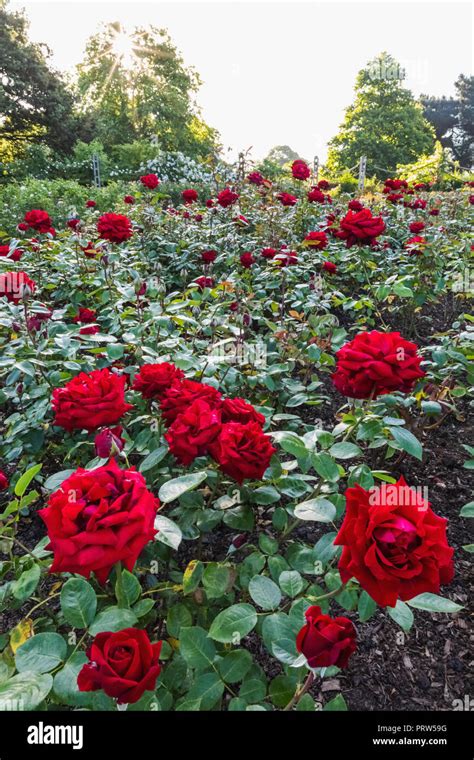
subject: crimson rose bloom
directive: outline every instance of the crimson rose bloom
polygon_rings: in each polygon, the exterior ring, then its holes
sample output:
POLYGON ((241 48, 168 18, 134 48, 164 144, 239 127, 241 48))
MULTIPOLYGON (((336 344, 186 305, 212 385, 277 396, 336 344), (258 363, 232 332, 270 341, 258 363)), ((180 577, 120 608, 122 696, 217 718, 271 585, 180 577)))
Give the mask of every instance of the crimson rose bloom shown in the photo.
POLYGON ((169 388, 164 391, 159 401, 162 415, 167 424, 172 424, 179 414, 182 414, 196 399, 202 399, 208 403, 212 408, 219 408, 221 401, 221 394, 213 387, 206 384, 185 379, 183 380, 175 380, 169 388))
POLYGON ((298 199, 294 196, 290 194, 285 192, 280 192, 282 193, 277 194, 277 199, 280 201, 283 206, 294 206, 297 202, 298 199))
POLYGON ((410 222, 409 229, 411 233, 417 234, 420 232, 425 229, 425 225, 423 222, 419 221, 415 221, 411 223, 410 222))
POLYGON ((307 200, 312 203, 314 202, 317 203, 324 204, 326 200, 326 196, 318 187, 313 187, 307 194, 307 200))
POLYGON ((356 212, 361 211, 364 207, 362 203, 358 200, 354 199, 349 202, 348 207, 351 210, 356 212))
POLYGON ((191 188, 192 189, 185 189, 182 193, 182 197, 184 202, 190 204, 198 200, 198 194, 196 190, 191 188))
POLYGON ((319 181, 317 185, 320 190, 329 190, 331 186, 329 181, 323 179, 319 181))
POLYGON ((121 470, 112 458, 106 465, 90 471, 80 468, 64 481, 58 490, 51 495, 46 508, 38 512, 45 523, 50 541, 47 548, 53 550, 54 560, 49 572, 66 572, 80 574, 87 578, 94 572, 99 582, 104 585, 114 564, 121 561, 128 571, 132 571, 139 555, 146 545, 155 536, 154 521, 161 502, 147 489, 144 477, 133 469, 121 470))
POLYGON ((135 203, 135 201, 134 197, 130 195, 126 195, 124 198, 124 202, 127 204, 131 205, 135 203))
POLYGON ((351 247, 357 243, 362 244, 372 243, 375 238, 384 232, 385 228, 385 223, 381 217, 373 217, 370 209, 365 208, 358 212, 349 211, 342 220, 338 234, 341 239, 345 239, 347 247, 351 247))
POLYGON ((144 364, 134 378, 132 389, 138 391, 146 399, 154 399, 159 397, 177 380, 184 378, 184 373, 173 364, 166 362, 151 364, 144 364))
POLYGON ((121 243, 130 238, 133 234, 132 227, 130 220, 124 215, 112 213, 106 213, 99 217, 97 224, 98 233, 101 238, 116 243, 121 243))
POLYGON ((239 197, 237 193, 233 192, 230 188, 226 188, 220 192, 217 197, 217 202, 221 207, 226 208, 232 205, 237 201, 239 197))
POLYGON ((250 268, 254 262, 255 261, 253 256, 251 252, 245 252, 240 255, 240 261, 241 265, 245 268, 250 268))
POLYGON ((420 369, 421 358, 417 354, 418 346, 404 339, 399 332, 384 333, 374 330, 370 332, 359 333, 353 340, 346 344, 336 353, 337 363, 336 371, 332 376, 333 383, 341 393, 351 398, 365 399, 371 397, 376 398, 380 395, 396 391, 408 393, 412 390, 417 380, 424 376, 425 372, 420 369))
POLYGON ((202 398, 194 401, 190 406, 177 416, 165 436, 168 442, 170 451, 181 464, 188 465, 192 463, 197 456, 201 456, 207 453, 209 444, 215 439, 221 428, 221 416, 220 411, 209 404, 202 398))
POLYGON ((4 471, 0 471, 0 491, 6 490, 9 486, 9 482, 7 477, 6 476, 3 472, 4 471))
POLYGON ((206 288, 211 288, 214 286, 215 282, 214 278, 205 276, 200 276, 194 280, 194 284, 198 285, 199 290, 203 290, 206 288))
POLYGON ((39 209, 34 209, 25 213, 24 222, 32 229, 40 233, 46 233, 50 230, 52 223, 49 215, 46 211, 39 209))
POLYGON ((257 422, 262 428, 265 423, 265 419, 264 415, 260 413, 250 404, 243 399, 238 397, 234 398, 227 398, 223 400, 221 408, 222 420, 224 423, 231 422, 239 422, 243 424, 250 422, 257 422))
POLYGON ((120 425, 113 428, 105 428, 95 436, 94 443, 96 456, 102 458, 108 458, 117 454, 123 450, 126 441, 121 437, 123 429, 120 425))
POLYGON ((453 549, 447 544, 446 529, 447 520, 436 515, 418 492, 410 488, 402 477, 396 484, 373 489, 367 491, 358 485, 346 490, 346 511, 343 523, 334 543, 344 547, 339 564, 340 575, 344 583, 354 576, 371 597, 381 606, 395 606, 398 599, 405 601, 425 592, 439 594, 441 584, 450 583, 453 577, 453 549))
POLYGON ((25 272, 8 271, 0 274, 0 297, 5 296, 9 302, 17 304, 23 299, 28 297, 34 293, 36 289, 36 283, 28 277, 25 272))
POLYGON ((310 668, 336 666, 340 668, 347 667, 349 658, 357 649, 355 628, 351 621, 345 617, 331 618, 328 614, 323 614, 319 606, 311 606, 305 611, 306 624, 302 627, 297 636, 296 643, 297 650, 305 656, 310 668))
POLYGON ((405 241, 404 248, 408 250, 411 255, 416 254, 422 254, 424 247, 428 244, 426 238, 416 235, 405 241))
POLYGON ((201 258, 203 262, 207 264, 212 263, 214 262, 217 256, 217 251, 213 250, 206 250, 201 253, 201 258))
POLYGON ((104 632, 97 634, 86 653, 90 663, 84 665, 78 675, 77 682, 79 691, 93 691, 101 689, 109 696, 117 699, 118 704, 129 704, 136 703, 145 691, 153 691, 161 669, 158 663, 162 642, 151 643, 146 631, 134 628, 128 628, 114 633, 104 632))
POLYGON ((316 249, 323 249, 327 247, 328 241, 327 235, 322 231, 312 231, 308 233, 304 239, 304 244, 308 247, 316 249))
POLYGON ((97 325, 88 325, 83 327, 79 330, 79 334, 84 335, 92 335, 96 334, 100 332, 100 327, 97 325))
POLYGON ((80 323, 87 324, 94 323, 96 320, 96 311, 88 308, 83 307, 79 307, 79 312, 77 316, 72 320, 76 323, 80 323))
POLYGON ((322 269, 330 274, 335 274, 337 271, 337 265, 330 261, 325 261, 322 266, 322 269))
POLYGON ((55 414, 54 425, 60 426, 69 431, 76 429, 94 430, 102 426, 116 423, 128 411, 134 407, 124 401, 124 388, 126 380, 126 375, 118 376, 106 368, 99 370, 95 370, 88 374, 82 372, 63 387, 53 389, 52 404, 55 414))
POLYGON ((151 190, 156 189, 160 183, 160 182, 156 174, 151 173, 151 174, 141 176, 140 181, 145 187, 151 190))
POLYGON ((0 245, 0 257, 8 257, 12 261, 16 262, 20 260, 24 252, 22 249, 18 248, 11 249, 10 245, 0 245))
POLYGON ((293 178, 300 180, 306 180, 310 175, 310 170, 308 166, 305 161, 298 159, 293 162, 291 167, 293 178))
POLYGON ((260 172, 256 171, 255 171, 247 175, 247 181, 251 184, 253 184, 259 186, 263 184, 264 180, 264 178, 260 172))
POLYGON ((87 200, 86 204, 85 204, 87 208, 92 208, 96 207, 97 204, 96 201, 92 200, 87 200))
POLYGON ((262 249, 261 254, 264 258, 269 259, 273 259, 276 254, 278 253, 277 249, 271 248, 266 248, 262 249))
POLYGON ((80 225, 81 221, 80 219, 76 217, 77 218, 72 218, 68 220, 67 221, 67 225, 69 228, 74 230, 80 225))
POLYGON ((223 425, 219 435, 209 447, 209 452, 225 473, 241 484, 244 479, 260 480, 268 466, 271 458, 276 451, 272 445, 269 437, 263 433, 260 424, 253 422, 243 423, 231 422, 223 425))

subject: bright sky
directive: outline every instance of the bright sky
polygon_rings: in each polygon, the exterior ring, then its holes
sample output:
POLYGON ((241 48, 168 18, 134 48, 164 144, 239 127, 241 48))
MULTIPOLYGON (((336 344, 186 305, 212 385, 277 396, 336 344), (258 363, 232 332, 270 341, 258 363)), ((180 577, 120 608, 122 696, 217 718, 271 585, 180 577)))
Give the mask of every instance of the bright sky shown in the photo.
POLYGON ((53 51, 52 63, 59 69, 69 71, 81 60, 87 38, 104 22, 119 21, 127 28, 149 24, 167 28, 186 63, 197 68, 204 83, 197 97, 205 120, 220 131, 225 146, 238 150, 253 146, 253 157, 263 157, 273 145, 287 144, 309 160, 316 154, 324 161, 327 141, 336 133, 345 107, 351 103, 356 73, 373 57, 385 49, 402 63, 407 71, 406 85, 416 94, 454 95, 454 81, 460 73, 470 74, 472 70, 472 11, 469 3, 427 2, 319 2, 190 2, 153 0, 132 2, 81 0, 25 0, 10 3, 10 8, 25 8, 31 22, 30 35, 33 40, 47 43, 53 51))

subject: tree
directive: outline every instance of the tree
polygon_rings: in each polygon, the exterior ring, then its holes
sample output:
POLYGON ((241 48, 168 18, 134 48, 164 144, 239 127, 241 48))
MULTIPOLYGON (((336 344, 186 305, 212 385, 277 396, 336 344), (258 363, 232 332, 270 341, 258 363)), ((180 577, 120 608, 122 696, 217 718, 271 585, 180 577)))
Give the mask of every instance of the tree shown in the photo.
POLYGON ((456 97, 451 98, 422 95, 420 99, 424 109, 424 115, 433 126, 435 130, 437 138, 445 148, 449 148, 454 158, 462 165, 467 168, 471 167, 473 160, 474 136, 474 77, 468 77, 461 74, 455 83, 456 97))
POLYGON ((421 105, 416 103, 411 92, 401 85, 405 75, 398 64, 388 53, 382 53, 359 72, 356 79, 354 103, 346 109, 344 121, 339 132, 329 143, 327 167, 330 172, 337 173, 357 165, 361 155, 367 156, 367 174, 385 178, 395 172, 397 164, 409 164, 423 154, 428 154, 433 150, 435 138, 434 130, 424 117, 421 105))
POLYGON ((292 162, 300 158, 299 154, 294 151, 290 146, 286 145, 280 145, 272 148, 264 160, 276 164, 281 167, 285 164, 292 162))
POLYGON ((151 26, 146 29, 136 29, 129 35, 124 32, 119 23, 110 24, 88 40, 84 60, 78 67, 78 87, 84 112, 94 111, 97 124, 97 137, 106 148, 140 139, 155 139, 163 150, 182 150, 195 155, 206 155, 217 143, 217 133, 203 123, 194 102, 194 96, 201 82, 197 73, 191 68, 186 67, 166 31, 151 26))
POLYGON ((3 156, 10 159, 21 153, 29 142, 41 142, 61 153, 68 153, 78 136, 79 124, 73 113, 74 98, 58 74, 51 70, 47 63, 48 49, 41 45, 31 43, 27 36, 27 20, 22 14, 8 12, 5 7, 5 3, 0 3, 0 119, 1 133, 0 150, 3 156))

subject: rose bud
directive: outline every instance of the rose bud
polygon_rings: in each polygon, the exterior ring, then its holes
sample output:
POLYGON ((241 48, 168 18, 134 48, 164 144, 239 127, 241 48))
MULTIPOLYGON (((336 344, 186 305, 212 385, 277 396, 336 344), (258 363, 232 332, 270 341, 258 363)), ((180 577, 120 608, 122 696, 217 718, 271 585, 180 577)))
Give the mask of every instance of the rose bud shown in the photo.
POLYGON ((240 261, 241 265, 245 268, 250 268, 254 262, 255 261, 251 252, 243 252, 240 257, 240 261))
POLYGON ((328 615, 322 614, 320 606, 312 606, 305 612, 306 623, 297 635, 296 648, 306 657, 309 668, 336 666, 340 668, 347 667, 349 658, 356 650, 356 631, 351 621, 345 617, 332 618, 328 615))
POLYGON ((334 263, 329 261, 325 261, 322 266, 322 269, 330 274, 335 274, 337 271, 337 267, 334 263))
POLYGON ((148 283, 144 282, 141 285, 137 284, 136 287, 136 294, 139 298, 140 297, 145 295, 147 291, 147 284, 148 283))
POLYGON ((232 546, 236 549, 240 548, 242 546, 247 542, 248 538, 247 534, 242 533, 242 534, 237 535, 232 541, 232 546))
POLYGON ((0 491, 6 490, 9 487, 9 483, 8 479, 4 473, 0 469, 0 491))
POLYGON ((96 456, 102 458, 108 458, 120 453, 123 449, 125 444, 125 440, 121 436, 123 429, 120 425, 113 428, 106 428, 96 435, 94 442, 96 456))

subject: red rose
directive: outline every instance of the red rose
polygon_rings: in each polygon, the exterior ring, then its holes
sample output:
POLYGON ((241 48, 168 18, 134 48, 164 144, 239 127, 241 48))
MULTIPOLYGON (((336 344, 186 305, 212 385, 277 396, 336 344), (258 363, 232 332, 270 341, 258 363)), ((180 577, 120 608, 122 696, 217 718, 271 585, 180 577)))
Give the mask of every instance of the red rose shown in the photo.
POLYGON ((396 191, 402 189, 408 188, 408 184, 407 181, 399 179, 387 179, 384 183, 386 188, 396 191))
POLYGON ((195 214, 193 218, 196 222, 200 222, 204 219, 203 218, 202 214, 195 214))
POLYGON ((329 182, 326 180, 323 179, 318 182, 317 187, 321 190, 329 190, 331 186, 329 182))
POLYGON ((9 302, 16 304, 35 293, 36 287, 36 283, 27 276, 26 272, 8 271, 0 274, 0 297, 5 296, 9 302))
POLYGON ((130 238, 133 234, 131 222, 126 216, 120 214, 110 213, 106 213, 99 217, 97 224, 98 233, 101 238, 116 243, 121 243, 130 238))
POLYGON ((317 203, 324 204, 326 200, 326 196, 322 193, 320 189, 316 187, 311 189, 307 194, 307 200, 312 203, 317 203))
POLYGON ((415 221, 411 223, 410 222, 409 228, 410 232, 417 234, 418 233, 425 229, 425 225, 423 222, 419 221, 415 221))
POLYGON ((200 276, 194 280, 194 284, 198 285, 199 290, 203 290, 206 288, 210 288, 214 287, 215 281, 212 277, 200 276))
POLYGON ((250 222, 244 215, 240 214, 240 215, 233 217, 232 221, 238 226, 244 227, 249 225, 251 223, 250 222))
POLYGON ((420 198, 416 198, 411 204, 409 204, 410 208, 417 209, 425 209, 427 204, 427 201, 420 198))
POLYGON ((188 204, 190 204, 198 200, 198 194, 196 190, 194 189, 185 189, 181 194, 184 202, 188 204))
POLYGON ((9 486, 9 482, 7 477, 6 476, 3 472, 4 471, 0 471, 0 491, 6 490, 9 486))
POLYGON ((151 190, 156 189, 160 183, 160 182, 156 174, 151 173, 151 174, 144 175, 140 177, 140 182, 147 188, 151 190))
POLYGON ((417 380, 426 375, 420 368, 421 358, 417 354, 418 346, 404 339, 399 332, 384 333, 374 330, 370 332, 359 333, 353 340, 346 344, 336 353, 337 363, 336 371, 332 376, 333 383, 340 392, 349 397, 362 399, 371 397, 375 398, 383 394, 398 391, 409 393, 413 388, 417 380))
POLYGON ((220 192, 217 197, 217 202, 221 207, 226 208, 232 205, 237 201, 239 197, 237 193, 233 192, 230 188, 226 188, 220 192))
POLYGON ((291 167, 293 178, 300 180, 305 180, 309 177, 311 173, 309 168, 305 161, 298 159, 293 162, 291 167))
POLYGON ((323 668, 331 666, 342 668, 347 667, 349 658, 357 649, 355 628, 351 621, 345 617, 332 618, 328 615, 322 613, 320 606, 311 606, 305 611, 306 624, 302 627, 297 636, 296 643, 297 650, 305 656, 310 668, 323 668))
POLYGON ((266 248, 262 249, 261 254, 264 258, 269 259, 273 259, 274 257, 277 253, 277 249, 271 248, 266 248))
POLYGON ((183 381, 175 380, 172 385, 163 392, 159 401, 161 412, 163 417, 168 425, 173 423, 179 414, 182 414, 195 400, 200 399, 205 400, 212 408, 219 408, 221 401, 221 395, 218 390, 206 384, 184 379, 183 381))
POLYGON ((76 323, 80 323, 87 324, 94 323, 96 319, 96 312, 97 311, 82 307, 79 307, 79 312, 77 316, 72 320, 76 323))
POLYGON ((322 269, 330 274, 335 274, 337 271, 337 265, 330 261, 325 261, 322 266, 322 269))
POLYGON ((80 225, 81 221, 79 218, 72 218, 68 220, 67 221, 67 225, 69 228, 74 230, 80 225))
POLYGON ((404 248, 408 250, 412 254, 423 254, 423 249, 427 244, 427 240, 423 236, 416 235, 405 241, 404 248))
POLYGON ((93 242, 89 242, 86 246, 80 246, 85 256, 89 258, 95 258, 100 252, 96 249, 94 244, 93 242))
POLYGON ((158 663, 162 642, 151 643, 146 631, 134 628, 128 628, 114 633, 106 632, 97 634, 86 653, 90 663, 84 665, 78 675, 77 682, 79 691, 93 691, 101 689, 109 696, 117 699, 118 704, 129 704, 136 703, 145 691, 154 691, 161 668, 158 663))
POLYGON ((280 192, 282 193, 277 194, 277 198, 281 203, 284 206, 294 206, 297 202, 297 197, 285 192, 280 192))
POLYGON ((27 323, 27 329, 30 331, 38 331, 42 328, 42 323, 51 319, 53 311, 47 310, 43 312, 35 312, 32 316, 28 318, 27 323))
POLYGON ((391 203, 395 205, 396 204, 403 200, 404 196, 403 194, 397 193, 391 193, 387 195, 387 200, 391 203))
POLYGON ((244 424, 236 422, 231 422, 223 425, 219 435, 209 447, 209 452, 225 473, 241 484, 245 479, 260 480, 265 472, 276 449, 272 446, 270 438, 262 432, 261 426, 257 423, 251 422, 244 424))
POLYGON ((304 239, 304 245, 311 248, 318 249, 323 249, 327 247, 328 241, 327 235, 321 231, 310 231, 304 239))
POLYGON ((254 422, 263 427, 265 423, 265 419, 264 415, 260 413, 250 404, 241 398, 237 397, 238 398, 227 398, 223 400, 221 408, 223 423, 234 422, 245 424, 249 422, 254 422))
POLYGON ((205 204, 207 208, 212 208, 214 207, 214 203, 213 199, 207 199, 205 204))
POLYGON ((39 209, 34 209, 25 213, 24 220, 28 227, 40 233, 47 233, 51 227, 51 220, 49 215, 46 211, 39 209))
POLYGON ((76 429, 94 430, 102 426, 116 423, 128 411, 134 407, 125 402, 124 391, 126 376, 113 373, 107 368, 99 370, 95 370, 88 374, 82 372, 63 387, 53 389, 52 404, 55 414, 54 425, 60 426, 69 431, 76 429))
POLYGON ((253 265, 255 261, 253 256, 251 252, 245 252, 240 255, 240 261, 241 265, 245 268, 249 268, 253 265))
POLYGON ((469 203, 472 205, 474 205, 474 195, 471 194, 469 197, 469 203))
POLYGON ((290 251, 288 252, 283 250, 275 256, 273 260, 280 266, 285 267, 294 265, 298 263, 297 255, 295 251, 290 251))
POLYGON ((364 207, 362 203, 358 200, 354 199, 349 202, 348 207, 351 210, 356 212, 361 211, 364 207))
POLYGON ((25 222, 20 222, 17 226, 17 230, 21 232, 25 232, 29 229, 29 225, 25 222))
POLYGON ((11 249, 10 245, 0 245, 0 257, 8 257, 12 261, 16 262, 20 260, 24 252, 23 250, 19 248, 11 249))
MULTIPOLYGON (((434 208, 430 210, 429 211, 429 215, 432 216, 438 216, 440 212, 438 208, 434 208)), ((474 199, 474 196, 473 197, 474 199)))
POLYGON ((96 456, 102 458, 108 458, 114 456, 123 450, 126 441, 121 437, 123 429, 120 425, 113 428, 106 428, 96 435, 94 440, 95 452, 96 456))
POLYGON ((135 201, 134 197, 130 195, 126 195, 124 198, 124 202, 127 204, 131 205, 135 203, 135 201))
POLYGON ((92 335, 96 334, 100 332, 100 329, 98 325, 88 325, 83 327, 79 330, 79 334, 84 335, 92 335))
POLYGON ((381 606, 395 606, 398 599, 405 601, 425 592, 439 593, 441 584, 452 582, 453 574, 453 549, 447 544, 446 529, 447 520, 436 515, 418 492, 408 486, 401 477, 395 485, 387 485, 367 491, 358 485, 346 490, 346 513, 343 523, 334 543, 344 547, 338 568, 344 583, 354 576, 371 597, 381 606))
POLYGON ((337 236, 346 240, 347 247, 351 247, 357 243, 362 244, 371 243, 376 237, 384 232, 385 228, 385 223, 381 217, 373 217, 370 209, 363 209, 358 212, 349 211, 341 222, 340 229, 337 236))
POLYGON ((251 184, 253 184, 259 186, 263 184, 264 180, 264 178, 260 172, 256 171, 255 171, 247 175, 247 181, 251 184))
POLYGON ((91 200, 87 200, 85 205, 86 205, 87 208, 95 208, 97 205, 96 201, 89 199, 91 200))
POLYGON ((184 373, 173 364, 166 362, 160 363, 144 364, 134 378, 132 389, 141 393, 142 397, 146 399, 155 399, 161 396, 175 381, 184 378, 184 373))
POLYGON ((221 428, 221 418, 220 411, 207 403, 203 398, 196 400, 176 417, 165 436, 168 442, 170 451, 180 464, 187 465, 191 464, 195 458, 206 454, 210 443, 215 439, 221 428))
POLYGON ((213 250, 206 250, 201 253, 201 258, 204 263, 208 264, 214 262, 217 256, 217 251, 213 250))
POLYGON ((59 489, 50 496, 47 507, 38 512, 46 525, 50 542, 47 548, 52 550, 55 558, 49 572, 66 572, 80 574, 87 578, 94 572, 99 582, 104 585, 114 564, 120 561, 131 573, 141 551, 155 535, 154 522, 160 503, 147 488, 144 477, 133 469, 121 470, 112 458, 106 465, 89 471, 79 468, 63 482, 59 489))

